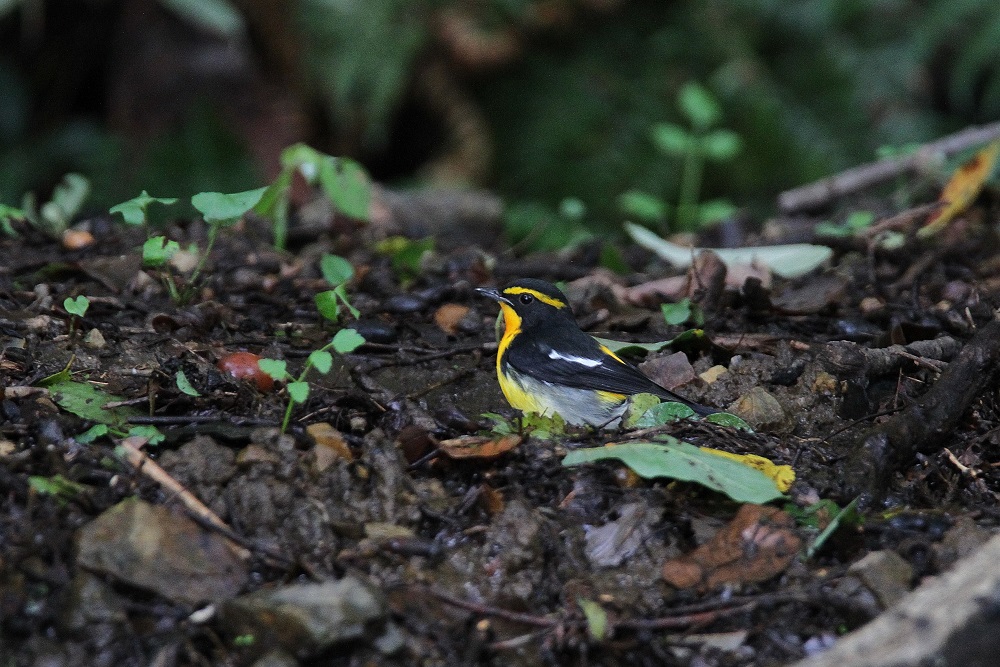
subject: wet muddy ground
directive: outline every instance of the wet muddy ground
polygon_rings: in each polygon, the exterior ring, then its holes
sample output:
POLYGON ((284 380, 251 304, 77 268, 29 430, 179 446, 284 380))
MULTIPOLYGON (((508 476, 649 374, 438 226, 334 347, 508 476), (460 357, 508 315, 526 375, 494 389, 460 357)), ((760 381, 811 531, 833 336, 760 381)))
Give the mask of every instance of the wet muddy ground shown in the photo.
MULTIPOLYGON (((625 251, 631 272, 617 277, 595 267, 595 247, 565 256, 522 259, 462 246, 425 256, 417 274, 404 278, 389 258, 347 235, 323 235, 278 254, 254 223, 223 235, 193 303, 176 306, 153 270, 142 270, 138 249, 145 237, 101 217, 89 222, 97 243, 72 251, 27 229, 21 238, 0 240, 0 388, 0 653, 2 665, 680 665, 782 665, 821 650, 981 543, 996 531, 1000 464, 996 372, 987 344, 974 377, 958 378, 950 420, 922 405, 935 433, 912 435, 912 448, 890 456, 871 455, 864 439, 881 427, 894 444, 893 417, 915 407, 990 322, 1000 299, 1000 247, 990 230, 971 228, 930 245, 914 242, 892 252, 840 246, 829 266, 795 280, 692 281, 705 310, 704 340, 682 351, 691 367, 675 390, 705 404, 738 412, 757 428, 752 434, 698 422, 678 422, 666 431, 689 443, 762 456, 793 467, 797 481, 779 507, 797 517, 788 533, 808 546, 830 516, 812 522, 795 512, 825 498, 842 505, 861 496, 863 523, 847 522, 810 558, 795 558, 763 581, 741 566, 723 585, 670 585, 663 565, 709 542, 740 512, 740 505, 699 485, 667 480, 641 480, 614 462, 565 468, 560 461, 568 450, 612 442, 621 436, 578 429, 551 438, 515 437, 509 451, 458 453, 447 444, 477 434, 490 444, 504 439, 483 412, 511 415, 494 379, 496 305, 476 296, 473 288, 528 275, 562 281, 582 324, 620 340, 665 341, 685 329, 667 326, 648 295, 625 303, 622 290, 683 273, 632 247, 625 251), (282 435, 286 391, 266 392, 217 370, 217 361, 236 350, 287 361, 291 375, 340 328, 318 317, 313 295, 326 288, 317 264, 325 251, 346 256, 357 272, 348 289, 366 345, 336 358, 329 374, 310 374, 311 391, 282 435), (41 381, 68 368, 73 380, 88 383, 132 409, 128 425, 155 425, 166 438, 157 444, 114 436, 83 443, 76 438, 95 423, 70 412, 41 381), (82 294, 91 300, 87 313, 74 321, 63 309, 63 299, 82 294), (177 387, 181 370, 199 396, 177 387), (188 494, 210 511, 192 509, 188 494)), ((204 229, 194 222, 169 230, 180 242, 203 240, 204 229)), ((645 359, 647 372, 669 374, 663 351, 645 359)))

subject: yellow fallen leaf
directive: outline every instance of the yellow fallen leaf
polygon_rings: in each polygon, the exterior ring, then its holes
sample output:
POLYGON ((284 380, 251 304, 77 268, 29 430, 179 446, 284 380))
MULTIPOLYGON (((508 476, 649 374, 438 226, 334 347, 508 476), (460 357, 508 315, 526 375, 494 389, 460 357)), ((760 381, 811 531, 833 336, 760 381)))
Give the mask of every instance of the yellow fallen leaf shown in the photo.
POLYGON ((739 462, 758 470, 774 481, 778 489, 783 493, 788 491, 795 479, 795 474, 791 466, 776 464, 764 457, 751 454, 737 454, 705 447, 699 447, 702 451, 739 462))
POLYGON ((972 158, 957 169, 943 189, 938 199, 942 205, 938 210, 931 214, 928 220, 918 232, 918 237, 925 238, 943 230, 952 219, 967 208, 980 193, 987 179, 991 176, 1000 151, 1000 139, 989 144, 975 154, 972 158))

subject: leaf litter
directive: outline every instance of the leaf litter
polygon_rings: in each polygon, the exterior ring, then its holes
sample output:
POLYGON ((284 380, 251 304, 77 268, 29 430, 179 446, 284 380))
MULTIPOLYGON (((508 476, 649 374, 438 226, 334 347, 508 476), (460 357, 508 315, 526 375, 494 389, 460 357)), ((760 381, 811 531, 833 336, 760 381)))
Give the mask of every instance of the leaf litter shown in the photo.
MULTIPOLYGON (((296 257, 272 251, 248 219, 238 235, 222 231, 191 305, 178 305, 139 262, 128 262, 130 275, 107 284, 82 271, 42 273, 39 266, 65 262, 65 247, 38 237, 2 240, 5 257, 33 243, 35 264, 14 264, 2 274, 4 423, 0 429, 0 535, 0 586, 5 612, 0 627, 15 660, 30 664, 53 651, 80 664, 146 664, 161 655, 183 663, 218 660, 248 665, 269 651, 283 651, 304 665, 344 654, 374 663, 519 664, 513 646, 528 646, 551 664, 574 663, 584 652, 607 664, 647 663, 677 647, 670 629, 701 628, 685 640, 698 656, 735 665, 791 663, 822 637, 858 626, 877 612, 849 598, 860 593, 839 585, 848 567, 870 553, 888 550, 908 562, 914 580, 939 573, 950 561, 934 555, 954 516, 975 517, 981 532, 993 531, 998 488, 995 396, 976 393, 946 433, 947 451, 926 450, 896 466, 886 486, 866 490, 900 510, 888 514, 870 502, 844 512, 839 463, 855 448, 858 420, 877 421, 918 399, 990 315, 1000 289, 986 228, 945 248, 913 244, 866 260, 841 249, 822 257, 838 274, 832 284, 823 270, 734 290, 725 279, 708 302, 689 279, 685 294, 704 311, 705 323, 689 333, 625 299, 565 284, 575 310, 628 355, 686 353, 695 370, 678 392, 735 413, 755 430, 731 420, 653 419, 646 440, 605 447, 610 437, 511 415, 493 376, 495 313, 470 290, 490 278, 476 251, 424 249, 402 276, 386 257, 323 237, 296 257), (310 377, 304 401, 289 403, 288 387, 267 394, 213 366, 228 350, 245 350, 284 364, 291 378, 344 327, 355 327, 366 343, 348 346, 310 377), (161 579, 124 567, 119 558, 150 543, 187 552, 185 571, 161 579), (215 588, 173 589, 234 543, 247 557, 239 596, 225 567, 215 588), (68 325, 51 307, 71 294, 85 294, 97 305, 85 318, 106 340, 102 351, 66 334, 68 325), (317 313, 315 296, 332 285, 321 259, 334 251, 350 258, 351 276, 337 271, 336 322, 317 313), (69 546, 119 515, 122 501, 145 509, 130 530, 85 542, 84 556, 69 546), (852 362, 850 355, 824 356, 841 339, 868 351, 893 343, 893 364, 852 362), (305 613, 339 621, 294 645, 281 642, 281 628, 307 628, 305 613), (139 425, 155 425, 165 437, 155 448, 121 435, 139 425), (333 580, 357 608, 316 606, 333 580), (70 372, 40 392, 30 386, 64 368, 74 354, 70 372), (922 363, 921 342, 943 341, 934 363, 922 363), (684 475, 658 467, 667 456, 679 457, 684 475), (75 439, 97 424, 108 425, 87 445, 75 439), (225 612, 215 615, 202 602, 222 597, 225 612), (279 423, 291 403, 295 417, 284 435, 279 423), (878 297, 883 311, 861 309, 862 300, 878 297), (619 462, 634 456, 638 480, 619 462), (803 295, 792 308, 777 295, 803 295), (736 638, 722 649, 709 636, 736 638), (267 625, 279 612, 289 625, 267 625)), ((145 239, 142 231, 97 225, 87 261, 135 255, 145 239)), ((180 245, 205 240, 205 228, 193 222, 178 229, 180 245)), ((543 278, 575 277, 560 263, 546 260, 543 278)), ((524 272, 514 261, 495 267, 496 277, 524 272)), ((325 178, 357 178, 322 162, 325 178)), ((643 285, 639 272, 630 282, 611 279, 622 290, 643 285)), ((239 208, 263 201, 256 191, 239 208)), ((360 214, 370 202, 348 202, 360 214)))

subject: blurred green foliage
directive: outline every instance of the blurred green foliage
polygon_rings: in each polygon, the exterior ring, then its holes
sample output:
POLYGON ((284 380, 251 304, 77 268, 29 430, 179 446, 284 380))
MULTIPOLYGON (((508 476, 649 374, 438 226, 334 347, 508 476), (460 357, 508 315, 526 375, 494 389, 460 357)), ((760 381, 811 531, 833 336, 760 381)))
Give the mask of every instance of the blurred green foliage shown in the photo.
MULTIPOLYGON (((616 229, 623 216, 616 205, 622 193, 639 192, 653 195, 636 206, 671 200, 681 186, 681 168, 664 158, 649 134, 657 127, 689 124, 674 102, 685 82, 701 81, 722 106, 718 125, 733 129, 743 140, 743 151, 735 161, 705 164, 702 199, 724 197, 762 215, 779 190, 873 159, 879 146, 921 142, 970 124, 1000 118, 1000 4, 993 0, 703 0, 695 1, 627 0, 603 14, 568 0, 570 22, 541 25, 538 0, 295 0, 291 8, 303 65, 301 84, 324 110, 334 131, 360 138, 363 150, 400 150, 390 141, 422 61, 450 57, 438 31, 440 11, 460 8, 485 30, 509 30, 520 39, 520 59, 486 76, 454 68, 453 77, 484 114, 495 148, 491 183, 512 205, 508 216, 515 241, 544 222, 548 245, 579 240, 583 229, 616 229), (565 201, 579 202, 582 217, 559 207, 565 201)), ((61 174, 76 170, 92 179, 94 206, 111 203, 140 188, 183 194, 206 190, 239 191, 259 182, 242 143, 224 129, 209 105, 191 110, 182 130, 160 139, 138 164, 123 143, 85 115, 56 126, 34 127, 31 114, 42 103, 14 59, 0 55, 0 203, 15 204, 26 190, 52 187, 61 174)), ((161 0, 160 4, 194 24, 232 35, 246 32, 231 0, 161 0)), ((9 28, 24 0, 0 2, 0 16, 9 28)))

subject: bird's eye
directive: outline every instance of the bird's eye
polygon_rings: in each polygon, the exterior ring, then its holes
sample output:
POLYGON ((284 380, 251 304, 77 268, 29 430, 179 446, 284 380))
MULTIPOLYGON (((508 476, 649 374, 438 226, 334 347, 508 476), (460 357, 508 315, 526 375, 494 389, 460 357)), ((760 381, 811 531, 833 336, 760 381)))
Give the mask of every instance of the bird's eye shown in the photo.
POLYGON ((525 305, 530 304, 535 298, 530 294, 525 293, 520 295, 520 302, 525 305))

